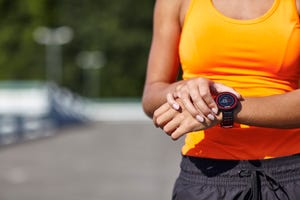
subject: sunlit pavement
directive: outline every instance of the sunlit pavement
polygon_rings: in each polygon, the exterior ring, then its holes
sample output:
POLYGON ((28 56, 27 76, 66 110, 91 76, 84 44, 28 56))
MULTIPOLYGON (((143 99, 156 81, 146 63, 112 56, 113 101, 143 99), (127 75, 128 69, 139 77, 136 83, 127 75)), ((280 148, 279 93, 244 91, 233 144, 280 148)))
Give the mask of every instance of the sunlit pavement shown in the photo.
POLYGON ((182 140, 174 142, 151 124, 150 121, 128 122, 99 122, 91 125, 66 128, 53 136, 10 146, 0 149, 0 200, 166 200, 170 199, 173 184, 179 172, 180 148, 182 140))

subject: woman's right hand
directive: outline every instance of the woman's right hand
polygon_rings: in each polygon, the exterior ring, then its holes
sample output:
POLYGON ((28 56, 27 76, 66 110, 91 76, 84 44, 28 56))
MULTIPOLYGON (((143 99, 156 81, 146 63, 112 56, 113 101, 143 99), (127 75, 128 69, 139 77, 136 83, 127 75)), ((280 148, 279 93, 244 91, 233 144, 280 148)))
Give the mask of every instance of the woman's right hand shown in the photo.
POLYGON ((167 103, 164 104, 157 109, 155 111, 153 117, 153 121, 156 126, 160 128, 168 135, 174 140, 176 140, 182 136, 190 132, 204 130, 214 126, 221 122, 222 115, 218 115, 215 120, 206 119, 204 122, 200 122, 191 115, 191 113, 186 110, 182 104, 182 103, 181 99, 176 99, 177 102, 182 108, 183 109, 175 110, 167 103))
POLYGON ((167 98, 168 104, 174 108, 172 109, 179 110, 180 106, 176 101, 177 98, 180 98, 185 108, 200 122, 204 122, 206 117, 207 118, 214 121, 218 112, 218 108, 214 100, 213 96, 221 92, 230 92, 237 96, 238 99, 242 99, 242 96, 236 91, 232 88, 219 83, 214 82, 206 78, 201 77, 199 78, 195 78, 187 80, 178 85, 173 93, 168 93, 167 98))

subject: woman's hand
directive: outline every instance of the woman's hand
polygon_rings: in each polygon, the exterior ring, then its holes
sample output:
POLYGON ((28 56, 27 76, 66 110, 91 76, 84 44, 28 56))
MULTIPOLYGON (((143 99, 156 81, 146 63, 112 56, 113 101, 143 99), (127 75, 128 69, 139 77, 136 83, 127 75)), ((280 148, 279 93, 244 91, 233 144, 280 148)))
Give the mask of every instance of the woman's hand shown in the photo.
POLYGON ((222 118, 220 115, 216 115, 215 119, 213 120, 210 119, 205 117, 202 123, 199 120, 195 119, 193 115, 186 109, 181 100, 182 99, 178 99, 174 101, 181 107, 177 110, 173 109, 169 104, 170 103, 165 103, 154 112, 153 118, 154 124, 158 127, 159 127, 174 140, 176 140, 187 133, 194 131, 204 130, 211 127, 216 125, 220 122, 222 118))
POLYGON ((241 95, 232 88, 219 83, 214 82, 206 78, 195 78, 188 80, 177 86, 175 92, 167 94, 167 101, 172 108, 176 110, 180 110, 180 106, 175 99, 179 98, 182 102, 187 111, 201 123, 205 121, 205 117, 206 118, 214 121, 218 112, 218 108, 214 100, 213 95, 222 92, 230 92, 237 96, 238 99, 242 99, 241 95))

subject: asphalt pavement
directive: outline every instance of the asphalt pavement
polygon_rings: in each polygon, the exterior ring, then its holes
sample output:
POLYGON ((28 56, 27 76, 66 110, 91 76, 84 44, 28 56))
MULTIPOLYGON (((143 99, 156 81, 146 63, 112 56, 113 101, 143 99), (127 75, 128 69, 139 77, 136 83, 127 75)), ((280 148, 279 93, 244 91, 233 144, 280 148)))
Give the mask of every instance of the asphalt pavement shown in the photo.
POLYGON ((171 199, 172 186, 179 172, 180 152, 180 147, 183 141, 182 139, 175 142, 162 133, 160 129, 155 128, 150 121, 127 121, 98 122, 90 125, 69 127, 59 131, 53 136, 0 148, 0 200, 166 200, 171 199))

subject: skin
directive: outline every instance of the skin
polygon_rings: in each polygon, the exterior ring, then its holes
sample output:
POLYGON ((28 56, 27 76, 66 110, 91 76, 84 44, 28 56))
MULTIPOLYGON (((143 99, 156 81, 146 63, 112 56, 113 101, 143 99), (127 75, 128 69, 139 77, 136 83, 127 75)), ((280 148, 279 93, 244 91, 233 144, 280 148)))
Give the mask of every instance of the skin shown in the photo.
MULTIPOLYGON (((143 107, 146 114, 150 117, 152 117, 155 110, 164 103, 166 102, 166 97, 168 93, 173 92, 180 88, 184 89, 185 84, 190 82, 193 80, 180 81, 176 82, 179 69, 178 46, 184 17, 188 6, 188 1, 178 0, 157 0, 154 13, 154 24, 153 37, 148 62, 147 75, 144 89, 143 100, 143 107)), ((200 84, 196 83, 204 96, 209 93, 210 88, 208 88, 210 81, 203 78, 193 79, 202 83, 200 84)), ((228 87, 223 86, 217 83, 216 90, 223 91, 229 90, 234 92, 234 90, 228 87)), ((216 105, 210 95, 207 95, 210 100, 210 104, 216 108, 216 105)))
MULTIPOLYGON (((202 77, 186 80, 177 81, 179 67, 178 48, 179 41, 185 15, 189 5, 189 0, 157 0, 154 12, 154 25, 153 37, 148 61, 147 74, 142 102, 145 113, 153 119, 155 125, 161 128, 175 140, 187 133, 193 131, 206 129, 219 124, 222 118, 213 99, 215 93, 226 91, 234 93, 241 101, 239 107, 235 112, 235 121, 243 124, 273 128, 300 128, 300 89, 288 93, 266 97, 248 98, 243 98, 232 88, 212 81, 202 77)), ((213 0, 213 4, 218 11, 229 17, 242 20, 256 18, 264 14, 272 5, 275 0, 228 0, 225 2, 221 0, 213 0)), ((299 13, 300 0, 296 0, 299 13)))

